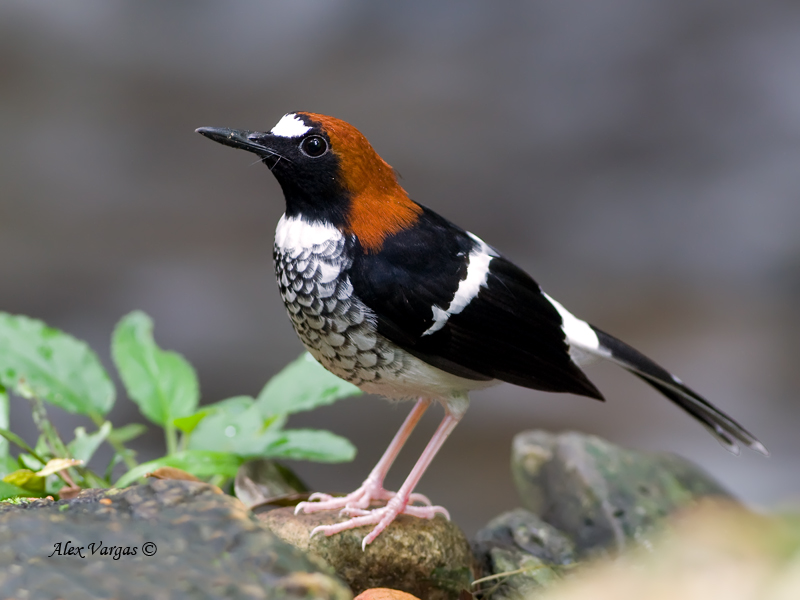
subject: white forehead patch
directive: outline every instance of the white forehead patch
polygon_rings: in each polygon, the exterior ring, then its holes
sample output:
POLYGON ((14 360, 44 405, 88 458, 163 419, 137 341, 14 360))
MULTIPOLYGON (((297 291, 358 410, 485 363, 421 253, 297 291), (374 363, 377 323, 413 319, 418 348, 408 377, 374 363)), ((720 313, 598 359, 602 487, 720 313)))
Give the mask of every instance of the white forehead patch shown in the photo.
POLYGON ((301 119, 294 113, 288 113, 274 126, 270 132, 272 135, 289 138, 299 137, 308 132, 311 128, 305 125, 301 119))

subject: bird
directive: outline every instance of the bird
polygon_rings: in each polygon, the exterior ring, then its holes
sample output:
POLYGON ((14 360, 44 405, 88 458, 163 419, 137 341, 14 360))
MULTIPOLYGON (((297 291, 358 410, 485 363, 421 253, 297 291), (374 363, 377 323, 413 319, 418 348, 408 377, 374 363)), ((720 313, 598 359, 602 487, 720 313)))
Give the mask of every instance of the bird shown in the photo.
POLYGON ((502 382, 537 390, 575 394, 602 401, 604 397, 581 368, 596 359, 611 361, 640 378, 704 425, 729 451, 739 454, 739 443, 766 456, 768 449, 743 427, 644 354, 576 316, 542 290, 537 282, 496 248, 409 197, 394 172, 357 128, 342 120, 317 113, 298 111, 285 114, 269 132, 206 127, 195 130, 211 140, 255 154, 277 179, 285 198, 285 211, 276 228, 273 255, 279 291, 295 331, 310 354, 330 372, 368 392, 397 400, 417 401, 378 463, 358 489, 342 498, 318 492, 297 506, 297 513, 337 509, 346 520, 312 530, 327 535, 362 526, 373 527, 361 542, 364 549, 401 513, 428 519, 448 511, 414 490, 432 460, 469 407, 469 393, 502 382), (445 416, 397 493, 383 488, 386 474, 417 423, 433 402, 443 406, 445 416))

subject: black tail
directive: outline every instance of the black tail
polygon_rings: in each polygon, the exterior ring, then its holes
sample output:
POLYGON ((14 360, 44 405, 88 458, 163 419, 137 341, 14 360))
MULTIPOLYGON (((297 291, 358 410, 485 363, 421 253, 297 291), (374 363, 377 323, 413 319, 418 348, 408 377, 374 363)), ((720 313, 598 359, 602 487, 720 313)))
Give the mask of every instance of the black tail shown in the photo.
POLYGON ((768 457, 770 453, 755 437, 735 421, 719 410, 698 394, 689 388, 674 376, 635 349, 610 335, 592 326, 598 338, 601 348, 610 354, 608 358, 642 379, 703 424, 720 442, 725 448, 735 454, 739 454, 738 442, 768 457))

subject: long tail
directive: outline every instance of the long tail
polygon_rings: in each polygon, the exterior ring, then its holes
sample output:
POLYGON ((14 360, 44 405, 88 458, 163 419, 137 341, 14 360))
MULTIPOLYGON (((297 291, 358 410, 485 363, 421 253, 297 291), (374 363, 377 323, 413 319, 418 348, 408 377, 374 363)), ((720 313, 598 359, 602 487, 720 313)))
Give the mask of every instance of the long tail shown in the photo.
POLYGON ((737 422, 715 407, 701 396, 686 386, 683 382, 635 349, 610 335, 590 325, 597 336, 600 347, 592 353, 615 362, 650 385, 699 421, 716 437, 725 448, 735 454, 739 454, 738 442, 768 457, 769 453, 763 444, 737 422))

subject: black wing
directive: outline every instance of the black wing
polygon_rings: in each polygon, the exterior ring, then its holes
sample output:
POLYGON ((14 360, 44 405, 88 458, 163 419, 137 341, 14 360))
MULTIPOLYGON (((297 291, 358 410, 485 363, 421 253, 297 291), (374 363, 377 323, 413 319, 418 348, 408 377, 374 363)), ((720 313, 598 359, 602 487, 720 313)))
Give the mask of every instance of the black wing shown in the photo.
POLYGON ((440 329, 426 334, 435 322, 433 306, 446 311, 461 281, 467 277, 470 252, 483 247, 466 232, 428 209, 424 209, 419 221, 413 227, 388 238, 379 253, 364 253, 357 247, 350 275, 356 293, 376 314, 379 333, 420 359, 449 373, 476 380, 498 379, 529 388, 555 392, 569 392, 603 400, 602 395, 570 358, 560 316, 532 278, 493 250, 485 283, 461 312, 451 315, 440 329))

